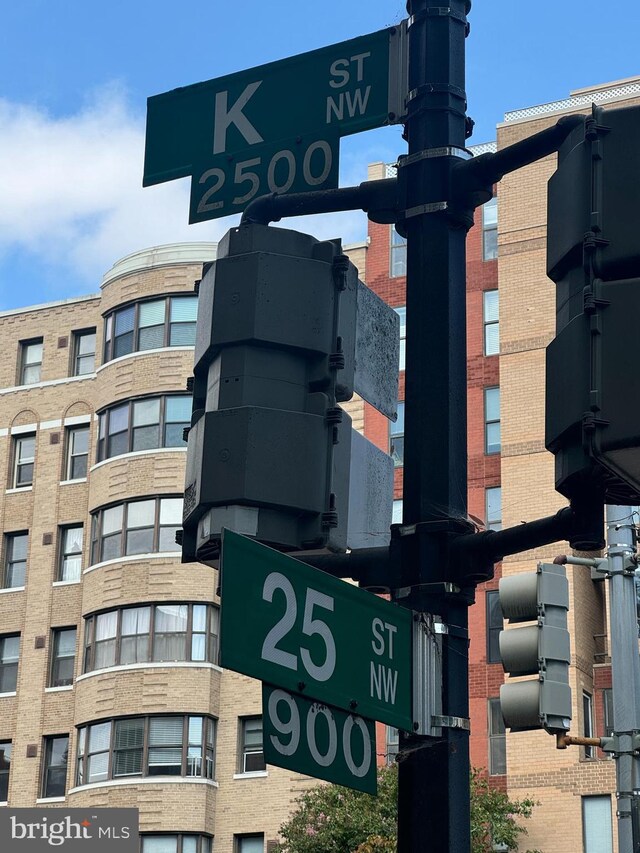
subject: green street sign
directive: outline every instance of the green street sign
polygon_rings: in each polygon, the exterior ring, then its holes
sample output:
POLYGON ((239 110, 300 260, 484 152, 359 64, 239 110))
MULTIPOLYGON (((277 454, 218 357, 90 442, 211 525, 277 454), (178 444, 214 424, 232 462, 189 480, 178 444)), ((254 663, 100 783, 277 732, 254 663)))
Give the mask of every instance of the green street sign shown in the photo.
POLYGON ((334 578, 299 561, 231 531, 223 530, 221 568, 221 665, 297 694, 406 730, 412 730, 411 678, 412 624, 411 612, 341 580, 334 578))
POLYGON ((252 199, 267 193, 303 192, 338 186, 339 138, 325 134, 323 138, 297 136, 292 142, 263 143, 248 159, 238 159, 231 156, 220 158, 208 157, 194 168, 191 184, 189 224, 242 212, 252 199))
POLYGON ((407 90, 406 20, 397 26, 269 64, 153 96, 148 99, 143 187, 192 175, 191 222, 223 216, 243 210, 253 198, 266 193, 300 191, 337 187, 339 137, 401 121, 406 113, 404 102, 407 90))
POLYGON ((303 774, 372 794, 377 794, 375 723, 356 715, 290 693, 263 683, 262 694, 263 720, 263 749, 266 762, 303 774))

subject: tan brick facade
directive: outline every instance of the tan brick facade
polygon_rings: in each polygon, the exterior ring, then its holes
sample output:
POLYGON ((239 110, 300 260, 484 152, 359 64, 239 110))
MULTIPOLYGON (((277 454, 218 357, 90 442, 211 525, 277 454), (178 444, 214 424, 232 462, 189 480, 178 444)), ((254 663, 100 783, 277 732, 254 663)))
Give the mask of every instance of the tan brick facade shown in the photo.
MULTIPOLYGON (((550 515, 566 503, 554 490, 554 460, 544 447, 545 348, 555 335, 555 284, 546 277, 546 213, 547 181, 555 169, 555 155, 504 177, 499 186, 500 381, 501 385, 503 523, 508 526, 550 515)), ((578 853, 583 850, 582 799, 591 795, 611 795, 613 840, 616 844, 614 763, 598 751, 598 757, 586 758, 582 747, 556 751, 554 739, 543 732, 507 734, 507 778, 509 795, 518 798, 529 796, 539 802, 529 822, 526 847, 540 849, 547 853, 578 853)), ((604 735, 603 689, 611 686, 609 662, 606 653, 606 582, 592 581, 589 568, 569 567, 570 601, 569 625, 571 636, 572 664, 570 672, 573 700, 572 734, 584 734, 583 692, 592 697, 596 736, 604 735)), ((640 79, 634 79, 627 95, 607 93, 607 85, 588 92, 582 103, 551 105, 516 114, 497 128, 499 149, 554 124, 562 114, 590 111, 590 102, 637 104, 640 79)), ((539 560, 551 562, 556 555, 568 552, 568 543, 558 543, 504 559, 504 575, 533 570, 539 560)))
MULTIPOLYGON (((96 463, 99 412, 116 404, 156 395, 182 393, 191 370, 192 347, 180 346, 131 353, 102 364, 106 314, 140 300, 190 294, 206 260, 214 258, 214 244, 177 245, 129 255, 108 272, 99 295, 0 314, 0 465, 1 568, 7 567, 9 538, 29 531, 25 588, 0 589, 0 638, 20 634, 17 689, 0 694, 0 741, 13 744, 8 793, 9 806, 33 806, 43 793, 44 737, 69 734, 66 805, 139 805, 142 832, 187 832, 215 836, 216 851, 234 851, 235 835, 259 833, 274 840, 296 797, 314 781, 277 768, 251 775, 239 773, 241 719, 262 713, 258 683, 205 662, 129 664, 83 673, 84 618, 119 608, 167 603, 216 603, 217 572, 199 564, 182 565, 176 552, 143 554, 91 562, 91 515, 132 499, 178 496, 183 491, 184 447, 129 452, 96 463), (108 719, 167 714, 205 715, 216 719, 215 778, 132 776, 77 785, 78 727, 108 719), (77 627, 74 684, 49 688, 53 629, 77 627), (58 581, 62 526, 84 524, 81 581, 58 581), (88 477, 68 479, 69 429, 89 424, 88 477), (96 328, 96 371, 74 377, 74 332, 96 328), (33 486, 15 489, 16 441, 35 434, 33 486), (24 343, 43 339, 41 377, 37 384, 21 385, 21 353, 24 343)), ((553 458, 544 448, 544 349, 555 333, 555 287, 545 274, 546 184, 556 165, 551 157, 503 178, 499 186, 499 259, 483 261, 480 223, 469 233, 467 257, 469 452, 469 512, 484 520, 486 488, 502 486, 502 524, 508 527, 554 513, 565 502, 554 490, 553 458), (498 288, 500 295, 500 357, 483 353, 483 293, 498 288), (484 390, 500 385, 501 454, 485 453, 484 390)), ((543 732, 507 734, 507 775, 493 775, 492 782, 515 798, 531 797, 538 802, 523 847, 554 853, 579 853, 582 849, 582 797, 615 791, 614 764, 602 755, 586 759, 582 749, 556 750, 554 740, 543 732)), ((610 687, 610 662, 606 655, 608 607, 605 583, 592 581, 586 569, 569 568, 572 648, 573 733, 583 733, 583 691, 592 696, 597 735, 604 734, 603 690, 610 687)), ((496 570, 496 580, 480 587, 470 618, 471 758, 475 767, 489 766, 488 700, 498 696, 502 667, 487 660, 486 595, 496 589, 499 575, 527 571, 567 550, 565 542, 509 557, 496 570)), ((356 245, 349 253, 370 286, 393 307, 404 306, 405 277, 390 275, 390 226, 370 223, 368 246, 356 245)), ((553 124, 563 113, 589 107, 538 109, 508 120, 497 129, 499 149, 553 124)), ((389 440, 389 422, 358 398, 345 406, 358 429, 386 451, 389 440)), ((395 474, 394 497, 402 498, 402 467, 395 474)), ((370 168, 371 179, 385 176, 382 163, 370 168)), ((615 98, 617 102, 638 103, 638 94, 615 98)), ((607 103, 605 86, 592 98, 607 103)), ((383 727, 377 752, 385 753, 383 727)), ((615 796, 611 796, 615 839, 615 796)))
MULTIPOLYGON (((20 634, 17 689, 0 694, 0 743, 11 741, 12 749, 7 799, 9 806, 57 805, 139 806, 142 832, 186 832, 215 837, 215 850, 232 852, 237 834, 264 834, 265 843, 275 838, 296 797, 313 781, 274 767, 255 774, 241 774, 241 719, 261 714, 260 684, 207 662, 154 662, 117 665, 83 673, 84 618, 125 607, 200 602, 216 604, 217 572, 201 564, 182 564, 176 549, 91 562, 91 515, 135 498, 180 497, 184 487, 185 446, 122 453, 97 462, 98 413, 118 403, 183 392, 192 368, 193 346, 179 346, 133 352, 103 363, 105 317, 114 310, 150 298, 193 295, 193 282, 202 276, 202 263, 215 258, 215 244, 179 244, 125 257, 105 276, 100 295, 0 314, 0 336, 3 358, 0 362, 0 511, 2 578, 10 558, 9 544, 12 534, 29 532, 25 587, 0 588, 0 638, 20 634), (77 785, 78 728, 96 721, 168 714, 212 717, 216 722, 214 779, 184 776, 125 776, 77 785), (46 736, 70 736, 64 798, 43 798, 46 736), (73 685, 50 688, 53 629, 77 627, 73 685), (58 581, 64 525, 84 525, 81 580, 58 581), (68 479, 70 427, 89 426, 88 475, 68 479), (33 485, 15 489, 16 439, 35 434, 33 485), (75 332, 96 329, 96 366, 92 373, 75 377, 75 332), (21 385, 23 344, 39 339, 43 342, 39 383, 21 385)), ((358 399, 347 405, 356 426, 362 428, 363 403, 358 399)), ((365 246, 354 247, 355 262, 364 267, 365 246)))

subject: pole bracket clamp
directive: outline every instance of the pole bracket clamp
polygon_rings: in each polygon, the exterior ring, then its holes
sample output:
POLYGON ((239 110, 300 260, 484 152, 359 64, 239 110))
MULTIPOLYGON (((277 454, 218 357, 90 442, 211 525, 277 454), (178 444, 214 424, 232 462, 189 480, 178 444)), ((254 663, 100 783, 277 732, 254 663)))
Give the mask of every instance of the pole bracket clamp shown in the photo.
POLYGON ((407 95, 406 102, 407 106, 413 101, 427 95, 440 94, 444 94, 453 96, 465 102, 465 107, 467 99, 466 91, 460 87, 450 84, 425 83, 409 91, 407 95))
POLYGON ((468 631, 458 626, 446 624, 446 623, 435 621, 433 623, 433 630, 435 634, 446 634, 450 636, 467 640, 469 636, 468 631))
POLYGON ((451 582, 440 582, 417 584, 412 586, 402 587, 393 590, 393 598, 396 600, 408 597, 413 592, 419 590, 427 593, 436 594, 450 594, 452 595, 460 593, 460 587, 451 582))
POLYGON ((448 202, 444 201, 445 202, 436 202, 417 206, 407 209, 404 214, 405 219, 424 214, 435 213, 445 211, 449 208, 448 202))
POLYGON ((464 160, 472 159, 473 155, 469 150, 453 146, 443 146, 417 152, 411 155, 403 155, 398 158, 397 167, 399 169, 425 159, 445 157, 453 157, 464 160))
POLYGON ((430 7, 414 14, 408 19, 408 25, 409 27, 428 17, 449 17, 462 23, 467 24, 467 19, 465 14, 457 12, 448 6, 440 6, 436 7, 430 7))
POLYGON ((461 730, 470 731, 470 719, 461 717, 445 715, 432 715, 432 726, 437 727, 461 729, 461 730))

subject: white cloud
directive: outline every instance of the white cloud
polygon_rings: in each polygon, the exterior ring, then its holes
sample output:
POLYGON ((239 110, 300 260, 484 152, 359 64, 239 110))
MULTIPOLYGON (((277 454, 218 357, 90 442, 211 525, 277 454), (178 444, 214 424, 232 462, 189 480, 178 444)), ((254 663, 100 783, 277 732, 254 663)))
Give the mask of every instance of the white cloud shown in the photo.
MULTIPOLYGON (((0 100, 0 260, 23 253, 52 270, 87 282, 87 291, 96 291, 103 273, 125 254, 162 243, 195 240, 216 240, 238 221, 234 217, 188 226, 189 180, 173 181, 143 190, 144 119, 132 111, 123 92, 112 86, 97 93, 75 114, 55 118, 39 108, 0 100)), ((309 232, 322 239, 341 236, 346 244, 366 236, 366 219, 360 211, 337 214, 290 219, 280 224, 309 232)), ((354 184, 366 179, 367 156, 377 160, 371 144, 363 144, 361 153, 346 141, 343 145, 342 184, 354 184)), ((0 275, 0 293, 7 286, 0 275)), ((50 298, 60 298, 69 294, 55 293, 50 298)))
POLYGON ((144 143, 143 121, 131 113, 122 94, 112 91, 101 92, 83 112, 61 118, 53 117, 35 108, 0 100, 0 185, 2 192, 0 211, 0 252, 8 253, 23 250, 51 265, 65 266, 76 275, 86 276, 98 284, 101 275, 119 256, 150 245, 181 240, 215 239, 225 228, 212 228, 210 223, 187 227, 188 205, 188 181, 176 182, 144 190, 141 185, 144 143))

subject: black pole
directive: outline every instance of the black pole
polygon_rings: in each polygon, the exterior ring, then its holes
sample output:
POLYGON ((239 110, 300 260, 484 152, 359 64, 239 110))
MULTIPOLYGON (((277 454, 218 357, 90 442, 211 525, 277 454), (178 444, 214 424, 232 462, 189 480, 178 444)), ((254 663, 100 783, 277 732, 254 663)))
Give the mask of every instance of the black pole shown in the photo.
MULTIPOLYGON (((409 28, 409 109, 406 127, 409 154, 400 171, 400 180, 406 180, 407 208, 403 228, 407 236, 407 317, 403 525, 420 524, 415 535, 402 537, 402 586, 414 588, 408 597, 398 601, 414 610, 438 613, 453 632, 443 634, 443 714, 461 721, 469 719, 468 686, 468 597, 463 594, 441 597, 429 595, 419 586, 451 580, 450 540, 466 530, 467 502, 466 431, 466 310, 465 229, 452 219, 446 209, 452 170, 466 142, 466 112, 464 51, 469 0, 408 0, 409 28)), ((428 850, 438 853, 468 853, 470 847, 469 730, 463 727, 443 727, 441 738, 434 739, 410 733, 401 736, 399 765, 398 853, 428 850)))

